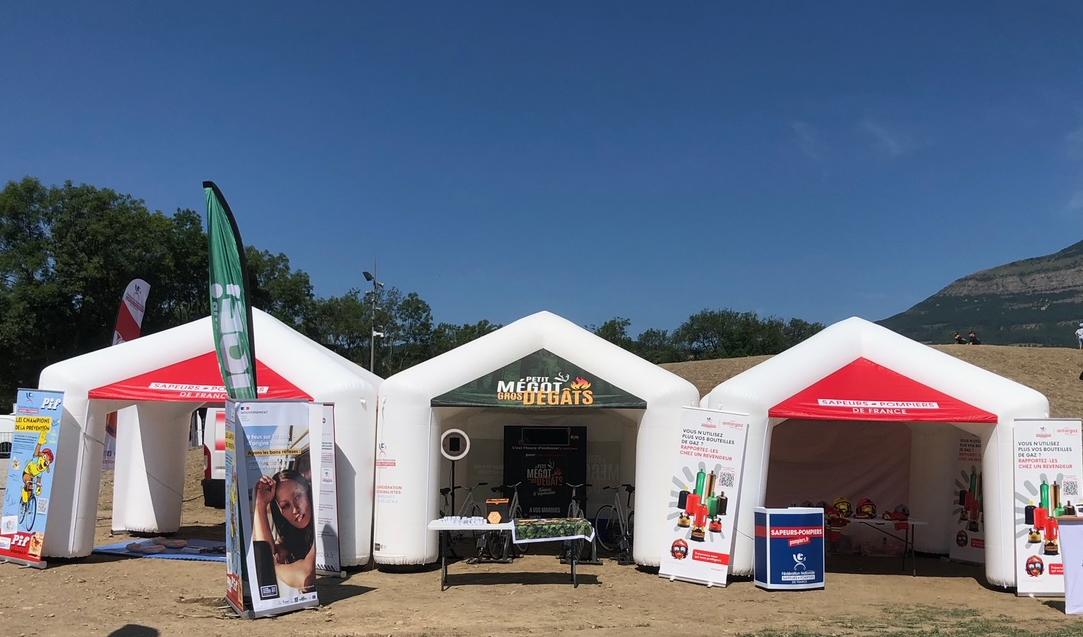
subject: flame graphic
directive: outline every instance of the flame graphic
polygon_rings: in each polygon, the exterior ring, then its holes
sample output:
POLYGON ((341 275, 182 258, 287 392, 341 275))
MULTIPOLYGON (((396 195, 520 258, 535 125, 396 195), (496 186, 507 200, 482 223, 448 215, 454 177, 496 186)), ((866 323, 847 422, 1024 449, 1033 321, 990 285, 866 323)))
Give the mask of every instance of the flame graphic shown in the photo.
POLYGON ((571 383, 570 388, 574 390, 583 390, 591 388, 591 383, 587 380, 581 377, 577 377, 573 383, 571 383))

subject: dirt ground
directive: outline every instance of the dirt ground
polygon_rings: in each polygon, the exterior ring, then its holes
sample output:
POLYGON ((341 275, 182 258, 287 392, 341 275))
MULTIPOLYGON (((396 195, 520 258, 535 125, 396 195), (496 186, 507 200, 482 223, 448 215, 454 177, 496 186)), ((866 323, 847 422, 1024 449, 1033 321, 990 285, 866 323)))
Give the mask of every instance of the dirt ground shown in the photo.
MULTIPOLYGON (((1022 598, 985 585, 982 568, 955 564, 931 557, 919 559, 917 578, 901 573, 898 559, 855 558, 830 560, 825 590, 804 592, 766 592, 744 579, 722 589, 663 580, 651 572, 606 561, 602 566, 581 566, 579 588, 569 586, 567 570, 551 555, 532 554, 509 565, 452 564, 450 589, 441 593, 437 569, 406 573, 387 573, 369 568, 352 572, 347 579, 325 578, 318 585, 322 608, 252 622, 233 618, 224 603, 225 569, 223 564, 95 556, 74 560, 54 560, 42 571, 0 564, 0 589, 9 593, 0 608, 0 635, 243 635, 488 635, 564 633, 602 635, 657 634, 791 636, 826 635, 1083 636, 1083 620, 1063 615, 1063 602, 1022 598)), ((1074 350, 949 346, 942 349, 1037 388, 1051 398, 1054 415, 1079 416, 1078 375, 1083 353, 1074 350)), ((224 512, 203 507, 199 485, 201 455, 192 450, 184 493, 183 526, 177 537, 224 537, 224 512)), ((678 371, 704 390, 763 359, 684 363, 678 371)), ((111 482, 108 473, 102 489, 96 544, 121 541, 110 534, 111 482)))
MULTIPOLYGON (((450 589, 441 593, 437 568, 407 573, 387 573, 369 568, 351 572, 346 579, 323 578, 318 585, 322 608, 254 621, 235 619, 224 605, 225 573, 224 564, 124 558, 98 555, 76 560, 53 560, 45 571, 0 565, 0 590, 17 592, 0 609, 2 635, 225 635, 241 631, 246 635, 539 635, 555 633, 602 635, 700 633, 708 627, 711 635, 803 636, 808 635, 1083 635, 1083 619, 1065 618, 1062 602, 1022 598, 984 586, 982 568, 955 564, 933 557, 919 559, 917 578, 901 572, 899 559, 851 558, 831 561, 825 590, 798 593, 765 591, 742 579, 723 589, 662 580, 655 573, 605 560, 602 566, 581 566, 579 588, 570 587, 567 569, 554 556, 533 553, 508 565, 454 563, 450 569, 450 589), (1050 627, 1042 632, 1029 632, 1033 626, 1050 627)), ((180 537, 224 537, 224 512, 203 507, 199 485, 201 455, 191 451, 180 537)), ((97 544, 123 540, 110 534, 111 481, 108 473, 103 488, 96 539, 97 544)))

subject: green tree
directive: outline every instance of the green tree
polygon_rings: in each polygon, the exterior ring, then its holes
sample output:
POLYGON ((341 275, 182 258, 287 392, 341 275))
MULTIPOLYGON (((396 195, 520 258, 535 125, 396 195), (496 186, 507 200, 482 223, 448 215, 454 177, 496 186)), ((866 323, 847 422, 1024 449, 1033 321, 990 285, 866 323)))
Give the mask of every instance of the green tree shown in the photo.
POLYGON ((434 356, 449 351, 494 331, 502 326, 497 324, 493 324, 486 320, 482 320, 476 323, 459 325, 448 323, 440 323, 434 328, 432 350, 434 356))
POLYGON ((246 250, 247 273, 250 286, 250 300, 252 305, 274 316, 292 328, 299 331, 315 331, 315 327, 312 323, 315 299, 309 275, 305 272, 292 270, 289 259, 285 254, 274 254, 247 245, 246 250))
POLYGON ((352 289, 342 296, 314 300, 311 315, 308 336, 339 354, 367 368, 370 333, 369 309, 364 303, 360 290, 352 289))
POLYGON ((385 326, 385 353, 382 359, 382 365, 378 365, 388 376, 426 360, 432 356, 433 328, 431 309, 429 305, 415 293, 411 292, 404 297, 397 296, 393 303, 389 300, 387 310, 389 319, 385 326))
POLYGON ((628 329, 631 324, 631 320, 623 317, 616 317, 606 321, 600 326, 590 326, 586 328, 598 336, 627 350, 633 350, 634 340, 628 335, 628 329))
POLYGON ((648 329, 643 331, 635 341, 633 351, 638 355, 647 360, 655 363, 676 362, 682 360, 682 356, 673 339, 667 330, 653 329, 648 329))
POLYGON ((109 345, 119 303, 128 281, 139 276, 152 285, 151 300, 144 322, 144 331, 179 323, 173 311, 192 312, 206 307, 206 241, 194 213, 180 210, 173 218, 148 210, 142 201, 109 189, 66 183, 59 187, 45 187, 37 179, 30 178, 8 183, 0 193, 0 348, 5 354, 0 365, 0 391, 11 396, 17 386, 36 386, 38 374, 47 364, 109 345), (191 269, 200 260, 201 302, 192 296, 191 269), (171 301, 157 307, 157 297, 171 301))

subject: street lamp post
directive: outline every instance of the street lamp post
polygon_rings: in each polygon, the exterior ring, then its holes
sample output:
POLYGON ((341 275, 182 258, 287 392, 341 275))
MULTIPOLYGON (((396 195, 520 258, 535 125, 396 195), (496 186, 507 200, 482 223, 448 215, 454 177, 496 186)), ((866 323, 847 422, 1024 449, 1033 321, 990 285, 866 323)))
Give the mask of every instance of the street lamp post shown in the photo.
MULTIPOLYGON (((376 330, 375 321, 375 317, 377 306, 378 291, 384 287, 383 283, 377 280, 375 274, 364 270, 363 275, 366 281, 371 282, 372 286, 371 320, 370 351, 370 372, 375 373, 374 363, 375 359, 375 339, 378 335, 381 339, 385 336, 384 333, 376 330)), ((374 271, 376 270, 374 265, 374 271)))

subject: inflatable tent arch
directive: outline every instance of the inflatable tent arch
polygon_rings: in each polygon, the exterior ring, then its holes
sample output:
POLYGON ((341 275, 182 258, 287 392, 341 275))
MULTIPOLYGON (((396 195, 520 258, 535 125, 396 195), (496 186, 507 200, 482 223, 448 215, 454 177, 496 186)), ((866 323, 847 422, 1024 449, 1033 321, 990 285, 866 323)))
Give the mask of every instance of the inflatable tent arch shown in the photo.
POLYGON ((633 557, 638 564, 658 566, 665 521, 665 503, 669 501, 670 457, 662 450, 678 448, 681 407, 697 405, 699 394, 692 384, 551 313, 539 312, 391 377, 380 386, 374 544, 374 559, 378 565, 414 565, 437 560, 437 536, 425 526, 440 515, 440 490, 448 481, 448 463, 440 454, 440 435, 449 428, 461 428, 471 436, 471 450, 455 479, 460 484, 472 484, 484 469, 491 471, 490 485, 502 483, 499 467, 504 461, 493 456, 503 451, 503 425, 549 425, 570 420, 586 426, 588 454, 592 439, 606 438, 611 447, 619 444, 619 476, 587 476, 595 486, 588 493, 588 513, 613 500, 612 491, 600 491, 605 484, 631 483, 635 484, 635 529, 633 557), (641 408, 611 408, 595 404, 589 407, 548 409, 497 407, 467 406, 453 398, 460 389, 479 389, 484 378, 490 379, 507 369, 521 369, 517 366, 530 356, 547 357, 550 363, 583 369, 594 387, 614 386, 646 404, 641 408))
POLYGON ((789 419, 874 422, 888 421, 911 426, 910 481, 910 507, 912 518, 930 523, 916 539, 917 550, 947 553, 950 484, 956 471, 955 427, 981 438, 985 529, 986 573, 989 581, 1004 587, 1015 586, 1014 551, 1013 420, 1017 418, 1047 418, 1049 411, 1048 399, 1036 391, 914 341, 868 321, 855 317, 836 323, 798 345, 718 385, 701 400, 702 406, 751 414, 733 570, 736 575, 753 573, 753 507, 765 504, 773 428, 789 419), (921 404, 901 407, 890 402, 921 404))
MULTIPOLYGON (((106 414, 135 405, 139 419, 118 436, 117 477, 128 476, 118 490, 118 513, 158 532, 176 531, 180 521, 180 495, 169 486, 183 483, 186 442, 191 412, 202 405, 221 403, 224 396, 220 372, 210 386, 191 387, 183 381, 185 365, 208 366, 217 371, 210 317, 50 365, 40 374, 39 388, 64 391, 64 411, 52 499, 45 537, 45 553, 52 557, 86 557, 92 551, 104 440, 106 414), (158 371, 167 375, 159 381, 154 381, 158 371)), ((262 311, 252 309, 261 398, 302 398, 335 404, 341 552, 343 565, 364 565, 370 558, 372 489, 376 398, 381 379, 307 338, 262 311)))

